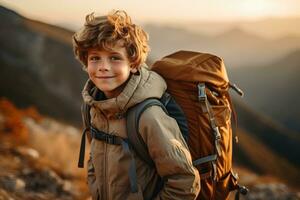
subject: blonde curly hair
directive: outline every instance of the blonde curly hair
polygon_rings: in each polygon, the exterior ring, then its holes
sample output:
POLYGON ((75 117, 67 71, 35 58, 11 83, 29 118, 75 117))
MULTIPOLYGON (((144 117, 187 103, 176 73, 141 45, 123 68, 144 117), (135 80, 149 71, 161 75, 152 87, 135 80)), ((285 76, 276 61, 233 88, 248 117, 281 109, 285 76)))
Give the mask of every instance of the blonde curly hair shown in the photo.
POLYGON ((111 11, 108 15, 104 16, 97 16, 93 13, 87 15, 84 27, 73 35, 73 47, 74 53, 76 57, 83 65, 85 70, 87 66, 87 58, 88 50, 92 48, 98 48, 102 49, 109 50, 121 40, 127 52, 127 54, 131 67, 138 69, 142 63, 146 61, 147 56, 150 49, 148 45, 148 35, 141 27, 136 25, 132 23, 131 19, 125 11, 118 10, 116 11, 111 11))

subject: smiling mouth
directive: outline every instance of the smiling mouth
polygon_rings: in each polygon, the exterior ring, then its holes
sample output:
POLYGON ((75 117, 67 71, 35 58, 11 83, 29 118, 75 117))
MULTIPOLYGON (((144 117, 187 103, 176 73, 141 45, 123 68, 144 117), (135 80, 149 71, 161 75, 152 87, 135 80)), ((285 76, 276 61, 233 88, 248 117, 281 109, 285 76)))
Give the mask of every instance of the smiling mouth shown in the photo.
POLYGON ((113 76, 96 76, 96 78, 103 79, 107 79, 115 77, 113 76))

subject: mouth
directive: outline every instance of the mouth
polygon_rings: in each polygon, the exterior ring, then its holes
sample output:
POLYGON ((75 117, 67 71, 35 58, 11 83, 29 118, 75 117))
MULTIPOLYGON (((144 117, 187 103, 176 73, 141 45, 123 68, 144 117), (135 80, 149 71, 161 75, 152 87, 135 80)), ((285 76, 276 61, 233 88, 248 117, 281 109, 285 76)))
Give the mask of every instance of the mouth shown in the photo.
POLYGON ((96 78, 101 79, 109 79, 115 77, 113 76, 95 76, 96 78))

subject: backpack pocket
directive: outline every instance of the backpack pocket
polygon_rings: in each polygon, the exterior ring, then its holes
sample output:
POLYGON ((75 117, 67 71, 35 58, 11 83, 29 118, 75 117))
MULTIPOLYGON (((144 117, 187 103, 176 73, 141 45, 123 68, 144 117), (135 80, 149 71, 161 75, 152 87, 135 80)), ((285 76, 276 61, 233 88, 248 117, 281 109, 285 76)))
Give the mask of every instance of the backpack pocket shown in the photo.
POLYGON ((217 180, 215 191, 215 199, 228 199, 229 197, 230 192, 236 189, 237 189, 237 176, 231 171, 229 171, 229 172, 218 181, 217 180))
POLYGON ((211 105, 216 124, 218 127, 227 126, 230 121, 231 115, 231 111, 229 107, 224 105, 211 105))

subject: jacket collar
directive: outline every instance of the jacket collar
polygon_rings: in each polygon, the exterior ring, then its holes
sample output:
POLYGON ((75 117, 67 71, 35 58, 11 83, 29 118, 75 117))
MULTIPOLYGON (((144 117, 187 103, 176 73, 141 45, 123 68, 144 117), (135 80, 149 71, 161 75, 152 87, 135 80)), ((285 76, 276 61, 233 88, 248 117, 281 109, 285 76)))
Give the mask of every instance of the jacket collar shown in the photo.
POLYGON ((103 99, 103 92, 96 88, 96 87, 90 79, 87 81, 82 92, 84 102, 91 106, 99 109, 103 114, 109 118, 120 118, 124 115, 128 108, 133 106, 138 103, 139 103, 148 98, 160 98, 166 89, 166 84, 164 80, 159 75, 152 71, 150 71, 144 67, 141 67, 137 74, 132 74, 129 80, 121 93, 117 97, 108 99, 103 99), (102 99, 97 100, 95 95, 97 92, 100 93, 100 98, 102 95, 102 99))

